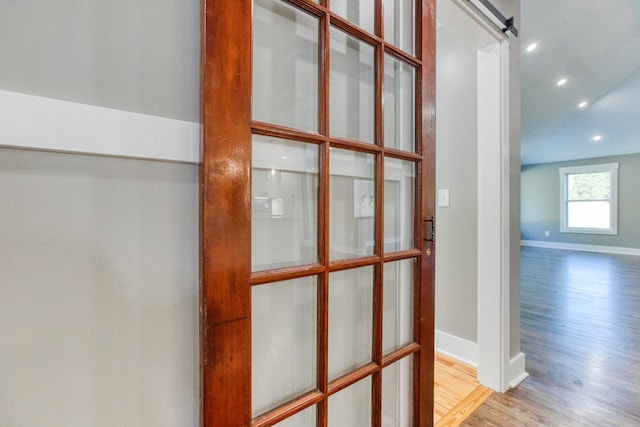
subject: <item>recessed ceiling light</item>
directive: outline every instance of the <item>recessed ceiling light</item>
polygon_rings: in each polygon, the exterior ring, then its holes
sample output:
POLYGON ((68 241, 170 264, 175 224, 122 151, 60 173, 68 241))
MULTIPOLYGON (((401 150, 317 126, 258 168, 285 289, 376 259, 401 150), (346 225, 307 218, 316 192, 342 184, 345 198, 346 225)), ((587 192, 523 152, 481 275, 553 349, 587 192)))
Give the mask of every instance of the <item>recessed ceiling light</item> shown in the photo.
POLYGON ((287 159, 287 156, 282 156, 282 159, 285 160, 287 159))
POLYGON ((562 86, 566 84, 567 83, 567 79, 565 78, 561 78, 563 79, 558 80, 557 84, 558 86, 562 86))
POLYGON ((534 51, 537 47, 537 43, 531 43, 531 44, 527 46, 526 51, 529 52, 530 52, 534 51))
POLYGON ((602 137, 601 135, 594 135, 592 139, 593 141, 597 142, 601 141, 602 137))
POLYGON ((588 106, 588 102, 587 101, 583 101, 579 103, 578 107, 582 109, 587 107, 588 106))

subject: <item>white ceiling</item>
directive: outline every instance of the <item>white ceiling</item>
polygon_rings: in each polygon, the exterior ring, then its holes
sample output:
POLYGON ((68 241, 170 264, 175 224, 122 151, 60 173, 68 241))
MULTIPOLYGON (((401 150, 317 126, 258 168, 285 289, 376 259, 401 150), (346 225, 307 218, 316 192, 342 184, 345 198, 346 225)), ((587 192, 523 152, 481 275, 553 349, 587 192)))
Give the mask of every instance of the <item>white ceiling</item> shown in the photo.
POLYGON ((617 154, 640 153, 640 0, 521 0, 521 17, 520 32, 522 68, 522 164, 528 164, 608 156, 617 154), (535 41, 537 48, 531 52, 525 52, 526 47, 535 41), (567 83, 559 88, 556 83, 560 78, 567 78, 567 83), (582 99, 590 103, 585 109, 577 108, 582 99), (603 136, 600 142, 594 142, 591 138, 597 134, 603 136))

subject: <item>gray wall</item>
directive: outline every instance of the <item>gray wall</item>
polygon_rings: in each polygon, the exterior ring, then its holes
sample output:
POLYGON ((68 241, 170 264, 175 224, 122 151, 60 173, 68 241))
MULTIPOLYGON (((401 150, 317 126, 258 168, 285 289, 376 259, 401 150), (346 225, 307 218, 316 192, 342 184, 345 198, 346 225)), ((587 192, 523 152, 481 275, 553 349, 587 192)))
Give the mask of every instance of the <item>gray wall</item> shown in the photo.
POLYGON ((111 426, 122 425, 195 426, 199 424, 198 264, 198 168, 193 165, 5 149, 0 150, 0 322, 0 426, 111 426))
POLYGON ((477 342, 477 146, 477 51, 475 47, 446 27, 437 29, 437 104, 436 189, 448 188, 450 192, 450 208, 436 208, 437 245, 438 249, 436 260, 436 329, 472 342, 477 342))
POLYGON ((196 0, 29 0, 29 1, 0 1, 0 89, 194 122, 199 122, 199 84, 200 2, 196 0))
POLYGON ((530 165, 523 165, 522 170, 522 239, 529 240, 580 244, 610 246, 628 248, 640 248, 640 197, 638 191, 638 185, 640 181, 640 154, 627 155, 553 163, 530 165), (618 235, 600 235, 569 233, 560 233, 560 187, 559 168, 565 167, 619 162, 618 201, 618 235), (544 232, 548 230, 551 236, 545 237, 544 232))
MULTIPOLYGON (((198 167, 193 165, 39 152, 0 148, 0 425, 96 426, 126 425, 199 426, 198 255, 198 167)), ((193 122, 199 122, 199 0, 163 0, 34 0, 0 2, 0 89, 193 122)))

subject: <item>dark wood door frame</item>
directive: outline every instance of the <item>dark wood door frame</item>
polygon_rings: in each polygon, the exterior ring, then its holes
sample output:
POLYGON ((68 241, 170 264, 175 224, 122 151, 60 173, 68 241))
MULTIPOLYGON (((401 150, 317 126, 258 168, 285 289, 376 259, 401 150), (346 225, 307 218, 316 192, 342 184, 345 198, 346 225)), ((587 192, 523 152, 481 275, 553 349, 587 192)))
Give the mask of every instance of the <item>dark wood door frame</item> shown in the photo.
MULTIPOLYGON (((201 89, 202 161, 200 177, 201 191, 201 270, 200 301, 201 385, 201 423, 205 426, 251 426, 251 263, 251 172, 252 0, 202 0, 201 89)), ((422 197, 417 208, 420 213, 419 224, 416 228, 416 242, 419 249, 422 273, 418 295, 419 314, 416 324, 417 356, 419 361, 414 384, 420 398, 415 408, 416 426, 430 426, 433 420, 434 275, 435 245, 426 239, 424 224, 435 212, 435 0, 418 0, 417 5, 424 36, 417 42, 417 51, 422 63, 418 77, 418 151, 422 154, 423 166, 418 172, 418 190, 422 197)), ((305 0, 295 0, 297 4, 304 5, 305 0)))
POLYGON ((200 290, 201 322, 201 387, 202 425, 207 426, 246 426, 250 424, 251 410, 247 402, 251 397, 251 372, 245 368, 251 363, 250 336, 250 292, 249 281, 251 244, 250 239, 250 211, 251 127, 251 21, 252 9, 250 0, 202 0, 201 88, 202 157, 201 174, 201 279, 200 290))

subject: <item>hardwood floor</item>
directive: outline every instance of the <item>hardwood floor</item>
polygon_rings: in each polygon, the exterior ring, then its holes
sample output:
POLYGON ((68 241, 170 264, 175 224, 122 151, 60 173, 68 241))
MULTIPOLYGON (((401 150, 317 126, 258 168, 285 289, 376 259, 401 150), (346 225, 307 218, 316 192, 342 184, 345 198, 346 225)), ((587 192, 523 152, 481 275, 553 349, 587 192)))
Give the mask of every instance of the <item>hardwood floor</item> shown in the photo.
POLYGON ((640 426, 640 257, 522 247, 522 289, 521 294, 522 316, 522 348, 526 355, 526 368, 530 376, 524 383, 504 394, 495 393, 461 425, 468 426, 640 426))
POLYGON ((476 369, 470 366, 442 354, 436 353, 435 358, 434 427, 450 427, 457 426, 485 401, 494 391, 478 383, 476 369))

